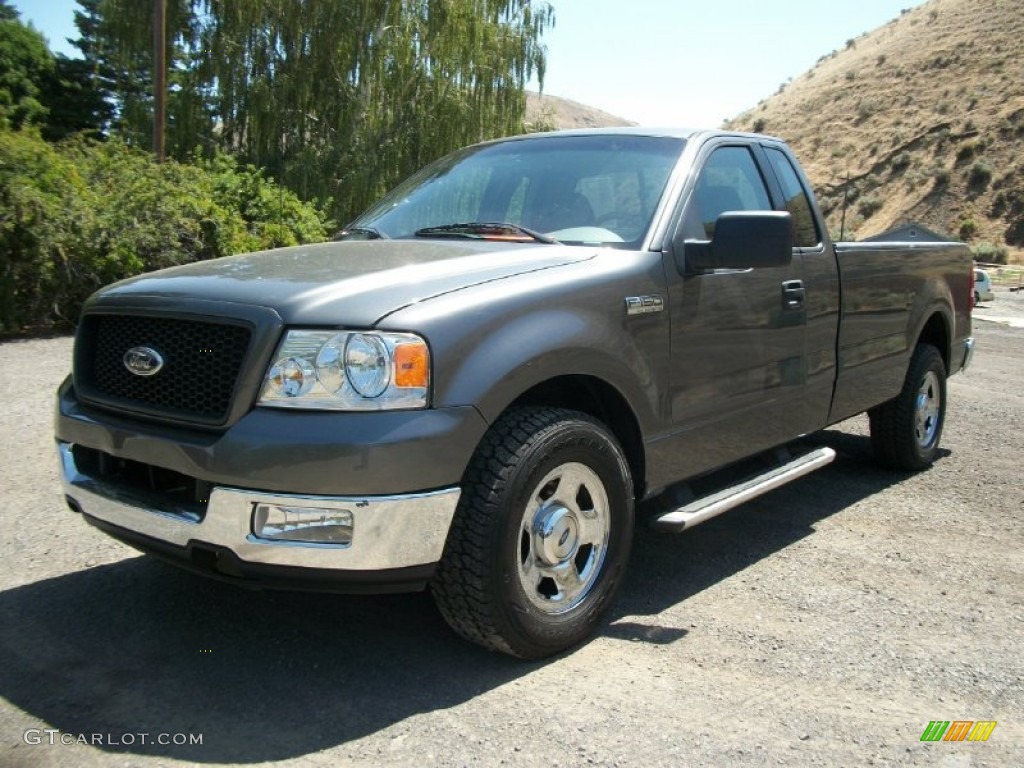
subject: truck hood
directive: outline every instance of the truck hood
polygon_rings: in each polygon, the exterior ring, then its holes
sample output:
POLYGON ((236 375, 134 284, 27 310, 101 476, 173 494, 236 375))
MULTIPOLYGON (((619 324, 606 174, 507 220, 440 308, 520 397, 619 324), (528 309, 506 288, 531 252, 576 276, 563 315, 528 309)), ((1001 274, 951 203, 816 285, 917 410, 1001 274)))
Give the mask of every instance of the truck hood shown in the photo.
POLYGON ((475 241, 377 240, 321 243, 253 253, 175 267, 124 280, 101 291, 90 302, 91 307, 102 306, 108 300, 118 304, 154 296, 166 300, 202 300, 272 308, 286 324, 319 324, 369 327, 396 310, 459 289, 520 274, 590 259, 596 255, 596 249, 544 244, 515 244, 475 241))

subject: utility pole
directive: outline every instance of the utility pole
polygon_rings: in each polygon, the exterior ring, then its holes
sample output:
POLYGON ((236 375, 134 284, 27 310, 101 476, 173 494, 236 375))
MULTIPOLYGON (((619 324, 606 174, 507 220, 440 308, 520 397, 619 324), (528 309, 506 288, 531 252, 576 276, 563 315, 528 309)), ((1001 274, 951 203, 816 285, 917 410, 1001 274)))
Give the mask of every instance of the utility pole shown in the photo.
POLYGON ((153 150, 158 162, 163 162, 165 157, 164 136, 166 109, 165 101, 166 93, 166 0, 154 0, 154 62, 153 66, 154 110, 153 137, 153 150))
POLYGON ((847 168, 846 180, 844 186, 841 222, 839 241, 845 241, 845 226, 848 201, 850 178, 849 168, 847 168))

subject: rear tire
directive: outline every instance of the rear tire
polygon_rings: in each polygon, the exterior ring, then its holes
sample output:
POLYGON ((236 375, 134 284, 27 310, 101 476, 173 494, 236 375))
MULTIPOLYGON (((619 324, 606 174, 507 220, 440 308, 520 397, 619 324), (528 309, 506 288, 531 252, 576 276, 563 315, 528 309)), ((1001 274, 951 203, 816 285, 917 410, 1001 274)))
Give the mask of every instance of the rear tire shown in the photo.
POLYGON ((902 390, 896 398, 869 411, 871 439, 876 458, 890 468, 915 471, 924 469, 931 465, 937 456, 945 416, 946 398, 946 368, 940 353, 935 347, 928 344, 919 344, 914 351, 902 390))
POLYGON ((633 492, 631 478, 622 451, 606 427, 584 413, 552 408, 514 408, 502 416, 485 435, 465 474, 462 494, 431 589, 445 621, 460 635, 487 648, 527 659, 544 658, 573 646, 592 634, 610 606, 626 568, 633 530, 633 492))

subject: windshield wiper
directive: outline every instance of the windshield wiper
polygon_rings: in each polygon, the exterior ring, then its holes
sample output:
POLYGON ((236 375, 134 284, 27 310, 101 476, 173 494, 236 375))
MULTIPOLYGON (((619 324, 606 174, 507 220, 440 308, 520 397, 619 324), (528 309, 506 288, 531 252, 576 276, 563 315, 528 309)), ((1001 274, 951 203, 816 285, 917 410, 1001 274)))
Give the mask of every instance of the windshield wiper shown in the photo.
POLYGON ((420 229, 415 232, 416 237, 443 237, 473 239, 508 242, 539 242, 547 244, 555 244, 559 242, 555 239, 518 225, 504 222, 467 222, 433 226, 420 229))
POLYGON ((387 235, 372 227, 360 227, 356 226, 343 230, 336 235, 334 239, 338 241, 343 240, 364 240, 389 239, 387 235))

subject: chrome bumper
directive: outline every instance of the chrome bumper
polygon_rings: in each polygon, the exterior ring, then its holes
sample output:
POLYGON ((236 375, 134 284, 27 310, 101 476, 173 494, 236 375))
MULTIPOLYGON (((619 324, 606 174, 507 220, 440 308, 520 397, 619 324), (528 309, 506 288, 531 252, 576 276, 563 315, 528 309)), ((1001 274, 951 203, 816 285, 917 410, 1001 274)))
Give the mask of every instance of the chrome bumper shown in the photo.
POLYGON ((58 442, 65 495, 82 513, 113 526, 181 548, 200 543, 228 549, 243 562, 262 565, 353 571, 389 570, 438 563, 460 494, 459 488, 389 497, 333 497, 267 493, 219 486, 213 489, 204 515, 191 510, 179 509, 157 497, 144 498, 79 472, 69 443, 58 442), (302 506, 347 511, 352 515, 352 540, 347 543, 311 543, 292 541, 272 541, 253 535, 253 515, 258 505, 302 506))

